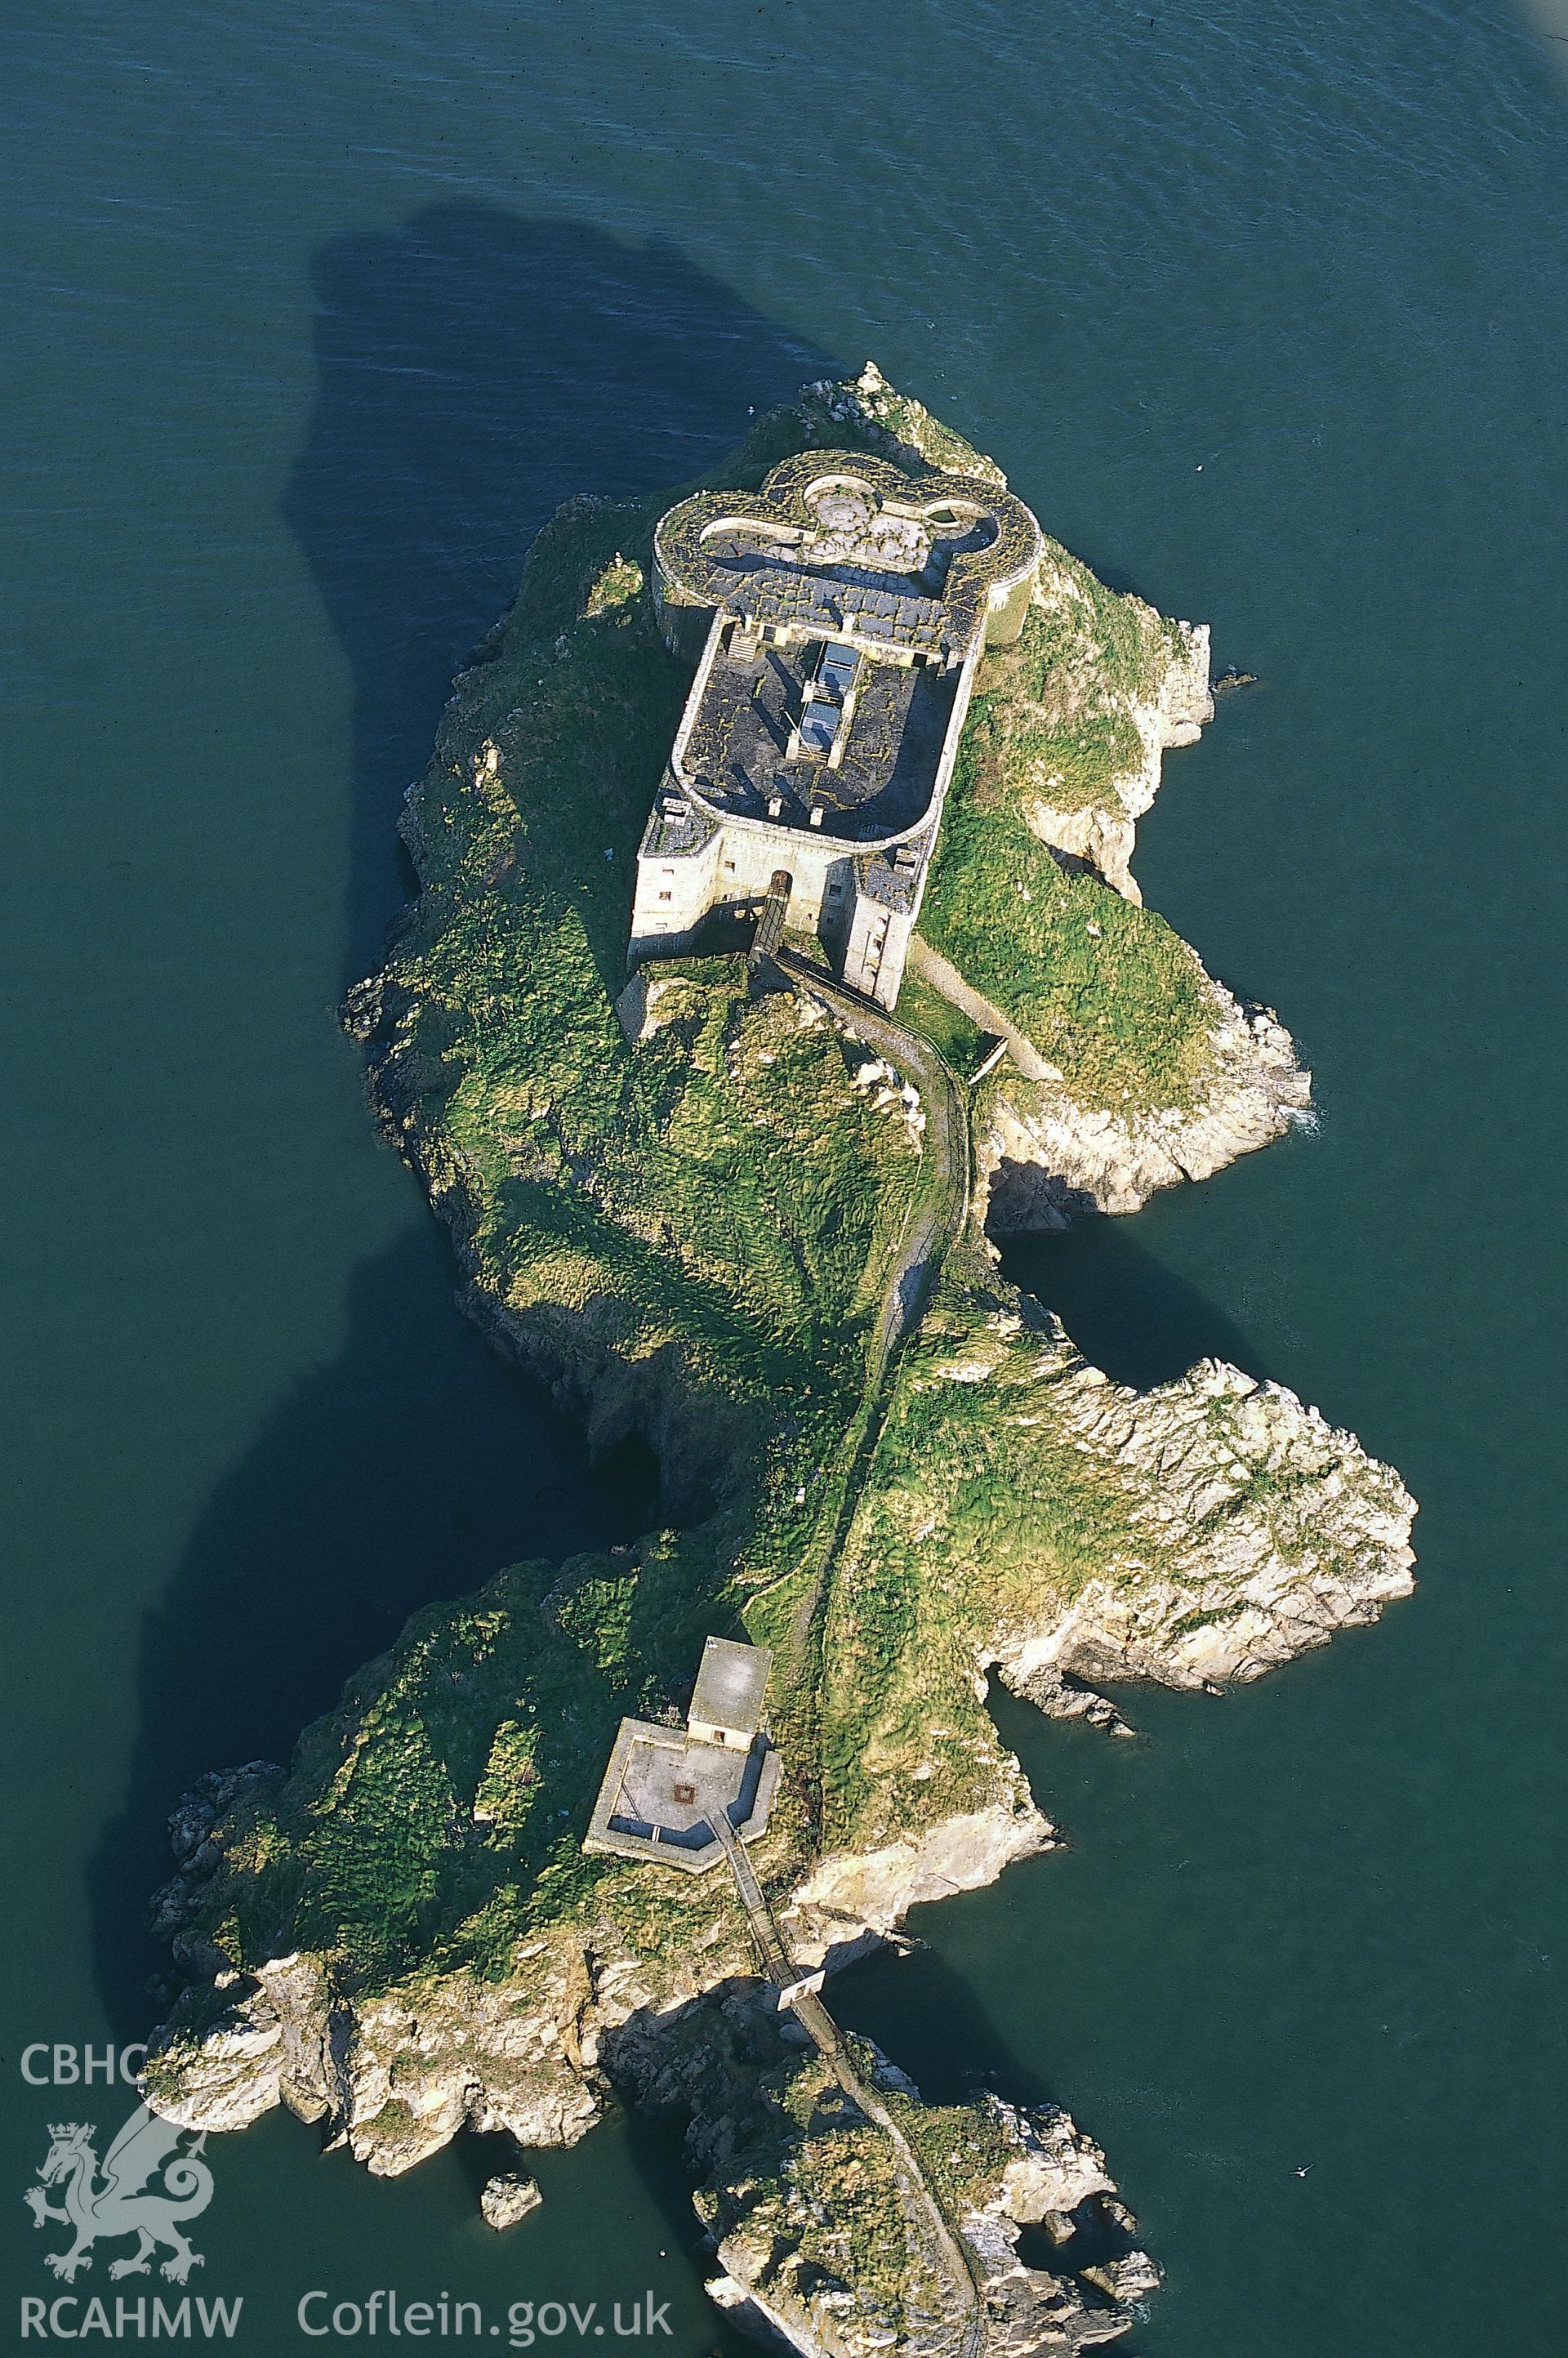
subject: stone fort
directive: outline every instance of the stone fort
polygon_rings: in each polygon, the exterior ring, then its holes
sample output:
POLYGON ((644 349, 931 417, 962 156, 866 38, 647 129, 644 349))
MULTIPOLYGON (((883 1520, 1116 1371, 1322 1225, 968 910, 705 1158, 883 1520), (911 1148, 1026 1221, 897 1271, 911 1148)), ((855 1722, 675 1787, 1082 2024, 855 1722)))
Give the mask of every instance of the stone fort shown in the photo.
POLYGON ((934 471, 912 478, 887 461, 849 452, 809 451, 775 466, 756 494, 702 492, 668 510, 654 534, 654 599, 667 644, 697 670, 639 851, 629 963, 691 951, 708 916, 756 917, 769 891, 786 892, 789 925, 816 933, 843 981, 891 1011, 895 1005, 979 660, 986 646, 1018 639, 1043 549, 1039 524, 1022 501, 983 479, 934 471))

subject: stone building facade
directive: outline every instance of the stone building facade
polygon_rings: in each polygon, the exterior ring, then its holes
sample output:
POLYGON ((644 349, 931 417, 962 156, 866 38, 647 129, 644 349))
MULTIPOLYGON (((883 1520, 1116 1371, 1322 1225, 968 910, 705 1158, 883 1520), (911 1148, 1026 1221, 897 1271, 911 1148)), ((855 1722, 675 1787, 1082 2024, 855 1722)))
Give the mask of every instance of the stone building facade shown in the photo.
POLYGON ((778 871, 790 877, 789 925, 816 932, 843 980, 891 1010, 895 1004, 979 659, 987 644, 1012 642, 1021 631, 1042 552, 1039 525, 1021 501, 987 481, 934 471, 912 478, 883 460, 814 450, 775 467, 757 494, 701 492, 668 511, 655 532, 654 596, 667 644, 697 669, 640 850, 629 962, 690 951, 710 915, 754 916, 778 871))

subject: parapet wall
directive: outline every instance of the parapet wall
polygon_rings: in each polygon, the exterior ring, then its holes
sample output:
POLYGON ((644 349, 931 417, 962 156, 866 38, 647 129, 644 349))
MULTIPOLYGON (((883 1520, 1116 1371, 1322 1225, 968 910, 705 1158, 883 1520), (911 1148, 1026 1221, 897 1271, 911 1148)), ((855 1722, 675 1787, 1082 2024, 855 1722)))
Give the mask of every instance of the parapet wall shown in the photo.
MULTIPOLYGON (((738 611, 735 574, 714 551, 735 532, 776 544, 780 554, 805 568, 827 561, 853 569, 854 546, 823 521, 826 503, 834 492, 862 492, 872 514, 872 533, 861 563, 875 565, 875 532, 880 525, 911 525, 921 536, 953 552, 939 594, 953 661, 961 660, 977 635, 987 644, 1011 644, 1021 631, 1044 545, 1037 521, 1021 500, 982 479, 936 472, 912 477, 883 460, 852 452, 810 451, 789 458, 773 470, 757 494, 704 491, 678 503, 661 519, 654 535, 654 597, 668 644, 693 660, 706 633, 706 619, 695 629, 687 615, 707 617, 726 605, 738 611), (980 546, 965 546, 979 526, 988 536, 980 546)), ((866 633, 868 651, 876 649, 875 633, 866 633)))
POLYGON ((843 451, 806 451, 775 466, 758 492, 701 492, 669 509, 654 531, 654 598, 667 644, 696 665, 693 685, 639 856, 629 961, 689 951, 708 915, 755 909, 778 869, 791 874, 790 924, 816 931, 847 983, 891 1010, 895 1005, 978 664, 984 647, 1019 637, 1043 553, 1041 528, 1025 504, 992 480, 931 470, 913 476, 884 460, 843 451), (730 633, 745 632, 748 651, 771 641, 782 653, 824 638, 855 646, 872 665, 929 666, 946 681, 957 676, 938 752, 933 744, 927 797, 850 835, 839 806, 784 812, 787 795, 770 802, 768 817, 734 805, 761 790, 716 795, 708 774, 693 774, 686 750, 730 633))

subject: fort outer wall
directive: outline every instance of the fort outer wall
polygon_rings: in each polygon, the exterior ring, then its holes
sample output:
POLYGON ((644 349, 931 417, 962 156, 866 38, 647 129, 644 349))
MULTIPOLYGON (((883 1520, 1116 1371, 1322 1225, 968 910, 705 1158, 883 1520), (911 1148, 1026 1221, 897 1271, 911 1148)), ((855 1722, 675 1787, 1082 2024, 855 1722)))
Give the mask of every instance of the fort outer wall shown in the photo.
MULTIPOLYGON (((712 812, 666 770, 639 854, 628 963, 691 952, 703 922, 715 914, 743 914, 766 896, 773 873, 783 866, 793 879, 788 917, 793 930, 815 932, 848 985, 892 1011, 895 1005, 980 658, 990 637, 974 643, 963 665, 928 807, 913 827, 871 845, 857 844, 808 827, 785 829, 740 814, 712 812), (687 830, 699 838, 688 848, 658 849, 657 825, 667 806, 675 806, 687 830), (899 859, 907 847, 915 856, 907 870, 899 859)), ((710 615, 687 712, 697 703, 728 619, 722 611, 710 615)), ((1031 577, 996 611, 1001 630, 1016 639, 1033 584, 1031 577), (1020 604, 1016 622, 1008 608, 1020 604)), ((686 735, 684 722, 674 751, 677 760, 686 735)))
MULTIPOLYGON (((983 619, 965 657, 927 809, 911 828, 868 844, 846 841, 824 828, 789 827, 709 806, 679 775, 685 741, 731 615, 694 593, 666 560, 663 527, 655 535, 652 590, 660 630, 672 654, 696 666, 682 721, 639 853, 627 964, 694 951, 702 924, 712 915, 751 914, 762 901, 781 867, 792 877, 789 917, 792 929, 815 932, 846 984, 891 1011, 895 1006, 980 657, 987 645, 1014 644, 1022 632, 1037 576, 1038 528, 1024 510, 1037 560, 990 586, 983 619)), ((891 471, 876 461, 856 466, 874 480, 891 471)), ((911 497, 926 487, 910 480, 911 497)), ((708 494, 717 511, 724 498, 708 494)), ((834 472, 828 453, 823 472, 834 472)))
MULTIPOLYGON (((918 907, 918 892, 910 894, 907 908, 892 907, 866 888, 867 871, 879 863, 895 890, 900 874, 881 856, 806 828, 784 831, 728 817, 697 850, 665 859, 645 850, 639 859, 629 963, 692 952, 703 922, 714 915, 745 916, 765 898, 774 872, 783 867, 793 880, 788 912, 791 930, 815 932, 850 987, 892 1007, 896 996, 918 907)), ((921 860, 915 881, 923 883, 925 860, 921 860)), ((931 831, 928 817, 918 832, 931 831)))

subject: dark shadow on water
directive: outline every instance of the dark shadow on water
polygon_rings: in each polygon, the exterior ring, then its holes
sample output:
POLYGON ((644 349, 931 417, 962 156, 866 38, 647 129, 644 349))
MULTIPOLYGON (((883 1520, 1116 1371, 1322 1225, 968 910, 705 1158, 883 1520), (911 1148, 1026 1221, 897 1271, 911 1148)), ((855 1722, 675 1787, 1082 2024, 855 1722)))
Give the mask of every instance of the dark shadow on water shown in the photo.
MULTIPOLYGON (((1016 2059, 968 1984, 934 1950, 918 1948, 904 1956, 887 1950, 836 1975, 827 1995, 839 2027, 871 2039, 916 2082, 925 2102, 941 2105, 972 2100, 979 2090, 993 2086, 1016 2104, 1038 2105, 1054 2101, 1052 2090, 1016 2059)), ((908 1929, 918 1938, 921 1913, 917 1910, 908 1929)))
POLYGON ((374 963, 389 912, 402 895, 393 824, 404 787, 424 766, 452 675, 512 600, 527 544, 557 504, 574 493, 635 496, 698 473, 746 431, 748 407, 765 408, 833 366, 827 357, 766 319, 665 243, 633 249, 570 222, 524 221, 477 204, 428 207, 400 226, 330 239, 315 257, 317 402, 283 504, 353 671, 355 699, 355 835, 349 885, 347 981, 374 963))
MULTIPOLYGON (((632 250, 590 229, 458 204, 425 210, 400 226, 328 240, 315 263, 317 401, 282 503, 351 667, 354 705, 352 829, 347 887, 345 981, 373 967, 408 883, 393 829, 402 793, 426 763, 453 673, 511 600, 530 537, 570 493, 639 494, 700 471, 745 432, 748 407, 770 406, 831 365, 664 244, 632 250)), ((169 1870, 162 1824, 172 1803, 200 1772, 258 1755, 286 1759, 301 1725, 334 1703, 348 1672, 385 1647, 418 1605, 472 1588, 510 1562, 560 1556, 634 1535, 657 1519, 652 1467, 633 1453, 591 1471, 580 1441, 539 1390, 499 1366, 456 1311, 446 1241, 419 1212, 412 1178, 408 1239, 351 1279, 343 1349, 281 1402, 213 1497, 143 1638, 139 1736, 123 1814, 107 1831, 92 1871, 96 1973, 107 2011, 124 2037, 146 2027, 146 1976, 163 1963, 144 1927, 146 1898, 169 1870)))
POLYGON ((124 1819, 110 1830, 93 1872, 102 1994, 126 2033, 146 2024, 145 1976, 161 1963, 142 1927, 147 1896, 170 1870, 163 1826, 171 1803, 205 1770, 260 1757, 287 1761, 300 1728, 335 1703, 346 1676, 393 1641, 410 1613, 428 1600, 470 1591, 507 1563, 630 1540, 655 1520, 657 1482, 652 1460, 633 1444, 592 1467, 580 1439, 536 1387, 501 1364, 459 1314, 440 1266, 443 1246, 420 1222, 401 1244, 352 1279, 343 1348, 277 1405, 245 1458, 214 1492, 163 1605, 146 1626, 140 1693, 143 1727, 124 1819))
POLYGON ((1116 1381, 1141 1390, 1172 1379, 1206 1356, 1227 1360, 1260 1379, 1268 1374, 1245 1334, 1203 1293, 1161 1262, 1141 1242, 1126 1219, 1089 1216, 1064 1233, 1002 1238, 1004 1273, 1055 1313, 1084 1356, 1116 1381))

